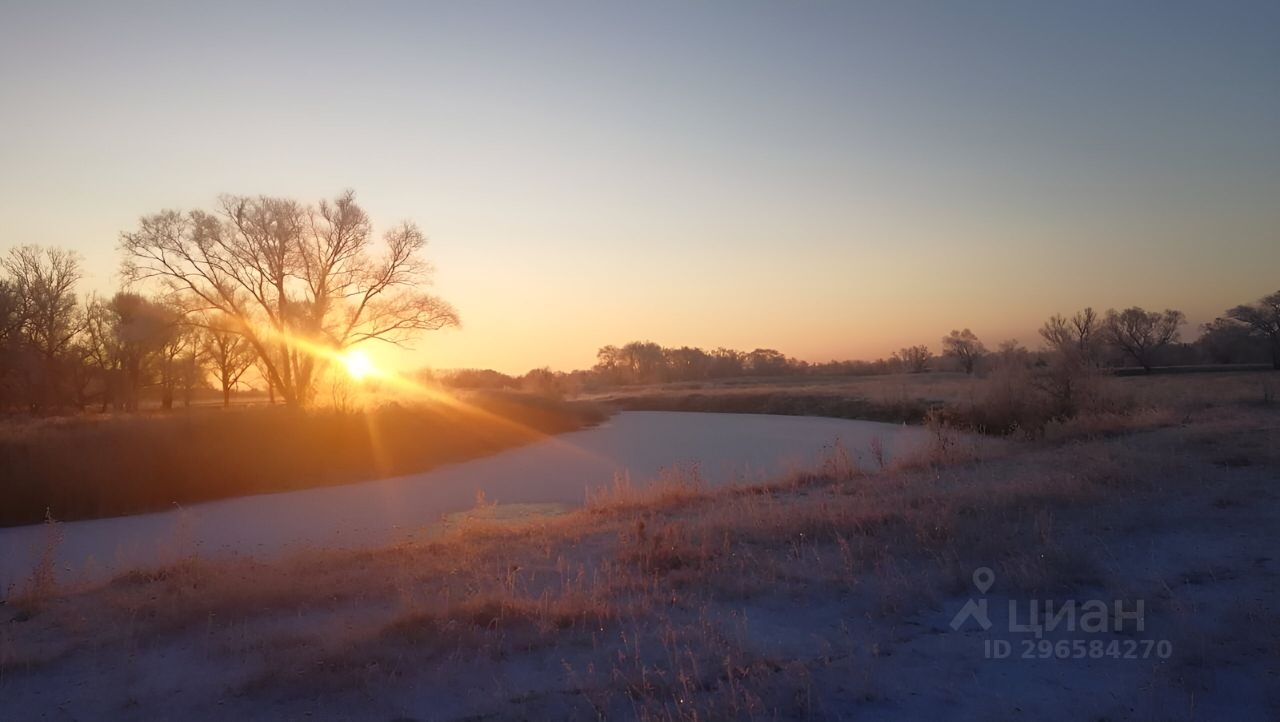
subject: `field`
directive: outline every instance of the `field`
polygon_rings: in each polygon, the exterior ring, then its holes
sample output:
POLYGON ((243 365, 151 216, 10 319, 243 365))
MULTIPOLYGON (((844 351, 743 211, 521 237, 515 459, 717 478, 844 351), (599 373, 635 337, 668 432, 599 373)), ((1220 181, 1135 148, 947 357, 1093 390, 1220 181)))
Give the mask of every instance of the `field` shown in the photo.
MULTIPOLYGON (((993 395, 1002 391, 1029 396, 1035 392, 1022 380, 969 376, 959 372, 865 376, 854 376, 749 378, 627 387, 583 396, 587 400, 628 409, 812 415, 911 423, 920 423, 933 408, 947 410, 964 419, 973 408, 989 404, 993 395)), ((1109 377, 1098 379, 1108 399, 1119 409, 1201 409, 1213 406, 1269 402, 1280 398, 1280 376, 1270 371, 1213 372, 1174 377, 1164 375, 1109 377)))
MULTIPOLYGON (((58 588, 40 570, 0 608, 0 695, 16 717, 112 715, 124 719, 340 719, 352 716, 388 719, 929 719, 1268 720, 1280 714, 1275 681, 1280 672, 1280 564, 1275 557, 1274 530, 1280 522, 1280 409, 1261 391, 1270 375, 1125 379, 1122 388, 1142 402, 1118 421, 1081 419, 1048 437, 992 439, 961 433, 934 419, 930 447, 891 463, 858 465, 849 449, 833 447, 823 463, 762 485, 711 490, 686 474, 645 489, 623 485, 595 496, 584 510, 515 524, 498 522, 503 510, 482 503, 434 540, 363 552, 315 551, 276 562, 194 559, 88 586, 58 588), (1108 610, 1098 620, 1031 629, 1032 610, 1096 603, 1108 610), (990 629, 958 616, 970 600, 987 605, 990 629)), ((974 381, 935 377, 908 395, 962 397, 974 381)), ((911 381, 879 379, 838 391, 868 396, 911 381)), ((804 393, 836 393, 833 384, 805 387, 804 393)))

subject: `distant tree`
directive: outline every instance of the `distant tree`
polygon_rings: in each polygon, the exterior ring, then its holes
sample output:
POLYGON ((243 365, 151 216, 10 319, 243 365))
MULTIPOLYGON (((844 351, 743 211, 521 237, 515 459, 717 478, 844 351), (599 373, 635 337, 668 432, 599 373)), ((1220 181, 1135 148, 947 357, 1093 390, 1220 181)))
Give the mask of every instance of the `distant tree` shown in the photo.
POLYGON ((789 360, 785 355, 775 349, 755 349, 745 355, 745 367, 750 374, 761 376, 771 376, 787 374, 789 368, 789 360))
POLYGON ((88 368, 93 371, 100 389, 101 410, 105 412, 112 404, 118 404, 122 372, 120 344, 116 331, 117 319, 110 305, 94 295, 86 300, 82 336, 82 355, 88 368))
POLYGON ((222 393, 224 407, 229 407, 231 393, 245 373, 252 367, 257 359, 257 355, 251 343, 240 333, 235 330, 234 322, 224 317, 205 321, 201 343, 203 354, 208 360, 210 368, 222 393))
POLYGON ((714 378, 728 378, 742 375, 744 371, 744 355, 740 352, 732 349, 720 347, 709 353, 711 358, 710 365, 710 376, 714 378))
POLYGON ((1262 298, 1251 304, 1239 305, 1227 311, 1227 317, 1247 328, 1252 335, 1266 341, 1269 347, 1273 368, 1280 370, 1280 290, 1262 298))
POLYGON ((1121 311, 1109 310, 1102 327, 1106 341, 1149 373, 1155 361, 1155 355, 1160 349, 1179 339, 1179 328, 1185 321, 1185 315, 1178 310, 1147 311, 1137 306, 1121 311))
POLYGON ((893 355, 909 373, 922 373, 928 370, 929 365, 933 358, 932 352, 924 345, 904 347, 893 355))
MULTIPOLYGON (((198 339, 195 327, 184 320, 181 310, 165 305, 157 305, 157 312, 162 323, 161 340, 156 355, 156 365, 161 396, 161 409, 172 410, 176 391, 184 387, 184 383, 194 384, 195 368, 199 364, 198 339), (189 363, 193 368, 187 369, 189 363)), ((189 392, 191 385, 185 388, 189 392)))
POLYGON ((15 285, 7 279, 0 278, 0 408, 8 406, 14 402, 15 393, 18 389, 17 375, 20 355, 21 333, 24 322, 22 304, 15 285))
POLYGON ((663 349, 659 344, 649 341, 636 341, 624 345, 619 351, 619 360, 627 381, 633 383, 653 383, 662 381, 666 367, 663 349))
POLYGON ((665 363, 672 378, 676 380, 693 380, 705 378, 710 374, 712 361, 712 357, 700 348, 684 346, 679 348, 664 348, 665 363))
MULTIPOLYGON (((176 325, 181 319, 181 314, 172 308, 135 293, 120 292, 106 303, 94 298, 88 306, 83 340, 86 360, 98 370, 103 385, 104 407, 109 402, 126 411, 137 411, 142 387, 157 380, 164 384, 164 362, 167 347, 170 361, 176 359, 182 349, 172 349, 176 325)), ((177 368, 169 368, 170 376, 176 380, 177 368)))
POLYGON ((1226 364, 1247 362, 1261 357, 1270 358, 1267 340, 1254 335, 1249 327, 1230 318, 1219 318, 1201 325, 1199 338, 1195 342, 1203 357, 1211 363, 1226 364))
POLYGON ((197 336, 175 360, 175 386, 181 393, 184 408, 189 408, 192 403, 195 389, 206 388, 206 378, 209 368, 209 360, 199 342, 197 336))
POLYGON ((943 355, 957 359, 961 366, 967 374, 972 374, 976 364, 987 352, 985 347, 970 329, 966 328, 962 330, 954 330, 942 339, 943 355))
POLYGON ((415 225, 404 222, 383 234, 381 255, 377 257, 372 224, 350 190, 335 199, 310 208, 288 198, 223 196, 215 213, 164 211, 142 218, 136 230, 120 234, 124 277, 131 282, 155 282, 180 301, 187 312, 215 312, 239 321, 267 380, 289 405, 306 406, 313 400, 317 372, 328 356, 371 339, 401 345, 418 333, 458 325, 458 316, 449 304, 423 291, 432 269, 421 255, 427 239, 415 225))
POLYGON ((523 391, 553 398, 560 398, 564 396, 567 388, 563 374, 555 372, 548 368, 544 367, 531 370, 520 378, 520 387, 523 391))
POLYGON ((1060 353, 1077 354, 1084 363, 1096 364, 1098 360, 1098 348, 1102 331, 1103 321, 1091 307, 1087 307, 1068 319, 1056 314, 1050 317, 1038 332, 1049 349, 1060 353))
POLYGON ((607 345, 597 351, 597 362, 593 368, 606 384, 619 384, 624 382, 623 375, 624 371, 622 363, 621 352, 617 346, 607 345))
POLYGON ((441 374, 443 382, 448 386, 455 388, 484 389, 514 389, 520 386, 519 380, 513 377, 491 369, 458 369, 441 374))
POLYGON ((0 348, 11 342, 16 342, 19 338, 25 321, 22 300, 14 283, 6 279, 0 279, 0 348))
POLYGON ((1017 339, 1008 339, 1000 343, 994 355, 999 365, 1005 368, 1024 367, 1030 364, 1031 354, 1017 339))
POLYGON ((255 346, 255 357, 254 366, 255 370, 265 386, 268 397, 268 405, 276 405, 276 390, 270 374, 267 370, 261 358, 257 355, 255 346))
POLYGON ((37 362, 34 383, 37 393, 32 399, 32 408, 44 408, 61 403, 66 377, 67 354, 81 328, 82 318, 73 289, 82 276, 78 255, 62 249, 27 245, 12 250, 1 262, 18 301, 19 331, 23 344, 33 352, 37 362))

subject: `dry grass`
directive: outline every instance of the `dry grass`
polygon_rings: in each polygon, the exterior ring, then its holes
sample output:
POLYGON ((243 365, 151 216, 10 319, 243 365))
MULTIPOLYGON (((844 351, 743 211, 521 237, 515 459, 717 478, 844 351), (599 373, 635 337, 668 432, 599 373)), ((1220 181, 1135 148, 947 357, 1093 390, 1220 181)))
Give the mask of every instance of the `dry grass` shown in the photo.
POLYGON ((1151 426, 1159 415, 1171 420, 1202 409, 1243 405, 1267 406, 1280 400, 1280 375, 1270 371, 1226 372, 1115 377, 1099 372, 1074 380, 1079 406, 1066 413, 1047 395, 1043 369, 996 369, 986 376, 967 376, 956 372, 859 377, 791 377, 640 386, 584 398, 633 410, 662 410, 823 416, 924 424, 931 415, 941 415, 953 426, 987 434, 1038 437, 1046 434, 1058 440, 1093 434, 1121 433, 1151 426))
MULTIPOLYGON (((1045 433, 1055 442, 975 442, 934 417, 933 443, 916 455, 862 469, 849 449, 833 445, 819 466, 764 485, 709 489, 694 466, 674 470, 648 487, 622 478, 575 513, 497 525, 478 512, 431 541, 361 552, 314 552, 276 563, 189 560, 173 567, 122 576, 101 587, 55 592, 23 623, 0 624, 0 674, 20 682, 70 658, 158 645, 200 650, 213 668, 238 670, 226 682, 245 703, 294 705, 351 695, 367 704, 397 695, 408 685, 435 685, 432 699, 453 700, 438 715, 677 720, 822 717, 817 701, 833 694, 835 675, 843 694, 870 704, 887 692, 870 678, 854 679, 850 666, 862 649, 888 650, 902 624, 944 606, 953 594, 966 594, 975 566, 995 568, 1002 595, 1052 598, 1088 588, 1148 594, 1114 575, 1115 534, 1154 522, 1146 510, 1184 494, 1221 494, 1202 482, 1204 470, 1278 468, 1275 409, 1198 411, 1183 429, 1167 411, 1073 421, 1080 426, 1045 433), (844 619, 864 629, 812 656, 777 655, 753 643, 752 610, 775 604, 812 613, 834 598, 844 619), (508 680, 535 673, 555 681, 531 690, 508 680), (1125 436, 1128 431, 1163 427, 1159 435, 1125 436)), ((1262 618, 1258 609, 1244 606, 1232 613, 1246 620, 1262 618)), ((1176 684, 1198 684, 1190 671, 1177 671, 1176 684)))
POLYGON ((55 596, 58 590, 56 562, 57 551, 63 540, 63 534, 59 523, 47 514, 44 525, 44 541, 40 554, 27 579, 6 601, 18 610, 19 618, 26 618, 39 611, 55 596))
POLYGON ((325 409, 306 413, 278 407, 207 409, 169 415, 74 417, 8 425, 0 433, 0 525, 35 523, 47 515, 66 520, 135 513, 219 498, 351 482, 420 471, 439 465, 488 454, 598 421, 603 416, 595 407, 511 394, 487 394, 468 399, 469 407, 434 404, 385 406, 375 410, 345 413, 325 409))
POLYGON ((933 373, 864 377, 799 377, 735 379, 711 382, 691 382, 635 387, 584 397, 589 400, 616 405, 627 410, 661 410, 820 416, 914 423, 922 422, 930 409, 974 398, 981 387, 979 380, 962 374, 933 373))

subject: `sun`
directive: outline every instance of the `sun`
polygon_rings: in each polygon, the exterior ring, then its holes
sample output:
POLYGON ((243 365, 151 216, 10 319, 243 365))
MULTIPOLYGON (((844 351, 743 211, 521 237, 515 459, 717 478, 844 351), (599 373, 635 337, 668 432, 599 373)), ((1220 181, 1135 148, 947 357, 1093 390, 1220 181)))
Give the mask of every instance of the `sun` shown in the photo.
POLYGON ((359 381, 369 376, 373 375, 378 371, 368 356, 363 351, 353 350, 342 355, 341 360, 345 367, 347 372, 354 380, 359 381))

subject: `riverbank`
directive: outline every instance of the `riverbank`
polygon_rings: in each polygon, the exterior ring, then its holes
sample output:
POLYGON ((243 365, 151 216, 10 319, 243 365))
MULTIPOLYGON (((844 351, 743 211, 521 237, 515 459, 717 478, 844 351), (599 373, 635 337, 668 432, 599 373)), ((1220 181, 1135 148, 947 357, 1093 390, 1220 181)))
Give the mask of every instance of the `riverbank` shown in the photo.
MULTIPOLYGON (((1003 369, 981 377, 952 372, 871 376, 798 376, 730 379, 623 387, 581 396, 585 400, 628 410, 748 413, 854 418, 897 423, 922 424, 931 413, 944 417, 951 423, 979 433, 1002 435, 1052 435, 1071 421, 1043 403, 1048 387, 1061 381, 1038 379, 1032 369, 1003 369)), ((1280 372, 1251 368, 1246 370, 1206 371, 1202 373, 1115 377, 1104 373, 1071 381, 1079 386, 1093 386, 1090 395, 1097 408, 1084 411, 1083 415, 1119 417, 1128 414, 1145 414, 1155 410, 1177 415, 1205 408, 1268 403, 1280 400, 1280 372)))
POLYGON ((824 418, 624 411, 593 427, 551 436, 485 456, 414 474, 213 501, 159 512, 85 521, 0 529, 0 599, 10 585, 20 583, 43 558, 49 557, 60 581, 78 582, 106 578, 123 571, 161 566, 195 554, 204 559, 250 557, 265 562, 297 550, 374 548, 425 538, 439 530, 441 517, 471 509, 481 497, 487 504, 580 507, 593 492, 624 478, 636 488, 676 472, 695 474, 709 489, 729 484, 759 483, 813 465, 834 443, 861 450, 866 464, 876 463, 864 451, 875 442, 885 463, 919 447, 930 438, 923 428, 824 418), (55 550, 48 549, 48 536, 55 531, 59 539, 55 550))
POLYGON ((49 589, 5 604, 0 630, 0 694, 18 718, 58 712, 71 717, 226 719, 454 719, 601 718, 680 719, 994 719, 1273 719, 1280 710, 1274 682, 1280 672, 1280 571, 1273 547, 1280 506, 1274 483, 1280 471, 1280 410, 1252 406, 1201 409, 1173 424, 1063 442, 1013 442, 980 449, 938 427, 926 448, 881 467, 835 446, 817 466, 750 487, 708 488, 684 473, 644 491, 621 485, 577 512, 511 526, 488 522, 484 507, 440 538, 357 552, 312 551, 277 563, 188 560, 79 590, 49 589), (1040 637, 1025 628, 1031 603, 1103 603, 1110 612, 1088 624, 1064 622, 1040 637), (969 601, 983 602, 990 628, 962 615, 969 601))
POLYGON ((93 415, 40 419, 9 419, 0 424, 0 526, 39 523, 48 516, 61 521, 96 518, 167 509, 215 499, 333 485, 406 474, 485 455, 598 423, 608 415, 598 405, 512 393, 478 393, 450 399, 343 412, 331 409, 301 411, 274 406, 194 409, 180 412, 132 415, 93 415))

